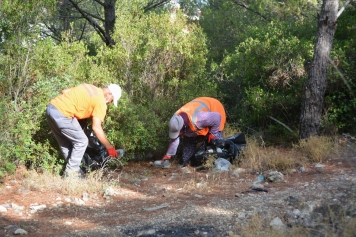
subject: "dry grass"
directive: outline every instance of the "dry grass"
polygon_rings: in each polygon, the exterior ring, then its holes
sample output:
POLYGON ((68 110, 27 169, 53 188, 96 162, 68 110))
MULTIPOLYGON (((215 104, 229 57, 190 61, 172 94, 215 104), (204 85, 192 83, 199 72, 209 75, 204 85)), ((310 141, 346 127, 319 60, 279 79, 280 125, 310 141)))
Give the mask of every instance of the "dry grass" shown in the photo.
POLYGON ((330 155, 340 153, 341 147, 336 138, 321 136, 319 137, 312 137, 307 140, 300 140, 298 144, 294 145, 292 149, 285 149, 278 147, 266 147, 260 138, 247 138, 247 146, 244 150, 243 155, 243 165, 247 168, 253 171, 276 170, 283 171, 301 166, 307 162, 316 163, 320 163, 325 162, 330 155))
POLYGON ((247 138, 247 145, 244 149, 243 154, 243 163, 242 165, 249 169, 254 170, 260 171, 263 170, 263 161, 267 155, 267 151, 263 144, 259 143, 257 139, 253 138, 247 138))
POLYGON ((215 157, 211 155, 209 155, 207 160, 205 161, 204 166, 205 168, 210 169, 214 168, 215 167, 215 163, 216 157, 215 157))
POLYGON ((270 170, 274 170, 283 171, 291 169, 298 165, 296 164, 302 162, 301 156, 300 158, 296 153, 289 151, 281 151, 277 149, 273 148, 268 148, 267 151, 265 158, 263 161, 266 167, 270 170))
POLYGON ((299 144, 293 146, 294 150, 298 151, 299 153, 303 155, 309 160, 313 162, 321 163, 325 161, 330 154, 334 151, 337 146, 337 143, 336 143, 334 138, 325 136, 315 136, 305 140, 301 140, 300 139, 299 144))
POLYGON ((253 171, 275 170, 284 171, 293 168, 298 164, 303 163, 302 157, 296 152, 291 150, 272 147, 266 147, 260 142, 255 138, 247 138, 247 147, 244 149, 243 154, 242 165, 249 169, 253 171))
POLYGON ((104 193, 105 189, 109 187, 109 186, 113 187, 119 185, 119 180, 112 180, 109 182, 104 182, 104 175, 102 170, 95 171, 88 174, 87 175, 86 179, 79 179, 71 177, 69 178, 63 179, 56 174, 45 173, 39 175, 36 171, 32 170, 20 170, 17 175, 21 175, 26 178, 23 181, 23 186, 30 190, 39 191, 46 190, 57 191, 58 193, 62 193, 66 195, 73 196, 81 195, 83 192, 94 193, 104 193))

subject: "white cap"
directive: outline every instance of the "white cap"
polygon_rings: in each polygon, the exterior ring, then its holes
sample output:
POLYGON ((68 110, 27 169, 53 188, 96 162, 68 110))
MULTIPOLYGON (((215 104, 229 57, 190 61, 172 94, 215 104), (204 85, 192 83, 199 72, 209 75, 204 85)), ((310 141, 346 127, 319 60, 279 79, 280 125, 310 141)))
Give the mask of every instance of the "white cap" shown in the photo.
POLYGON ((173 115, 170 120, 168 125, 169 127, 169 137, 172 139, 174 139, 178 137, 182 128, 184 124, 184 120, 183 119, 180 115, 173 115))
POLYGON ((121 95, 121 91, 122 91, 120 86, 116 84, 110 84, 108 87, 109 91, 112 93, 113 97, 114 97, 113 102, 115 106, 116 108, 117 106, 117 101, 120 99, 121 95))

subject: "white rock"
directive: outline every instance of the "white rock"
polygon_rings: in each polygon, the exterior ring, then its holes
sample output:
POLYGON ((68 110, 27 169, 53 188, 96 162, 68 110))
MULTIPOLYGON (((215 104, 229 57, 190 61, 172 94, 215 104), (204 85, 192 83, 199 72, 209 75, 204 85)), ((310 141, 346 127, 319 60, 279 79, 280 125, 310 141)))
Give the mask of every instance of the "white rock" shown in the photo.
POLYGON ((7 212, 7 210, 4 206, 0 205, 0 212, 7 212))
POLYGON ((32 210, 42 210, 46 208, 46 205, 44 204, 40 205, 31 205, 30 208, 32 210))
POLYGON ((278 230, 282 230, 286 228, 285 224, 282 221, 279 217, 274 218, 270 223, 270 226, 274 229, 278 230))
POLYGON ((75 199, 75 204, 78 205, 84 205, 85 203, 82 199, 76 198, 75 199))
POLYGON ((16 235, 27 235, 28 234, 27 231, 24 230, 20 228, 19 228, 15 230, 14 233, 16 235))
POLYGON ((82 195, 82 200, 85 202, 87 202, 89 198, 88 197, 88 193, 84 192, 82 195))
POLYGON ((137 236, 147 235, 151 235, 156 233, 156 230, 154 229, 149 229, 147 230, 139 231, 137 234, 137 236))
POLYGON ((104 193, 104 196, 113 196, 115 193, 114 189, 111 187, 110 187, 106 189, 104 193))
POLYGON ((25 207, 24 206, 20 206, 16 204, 12 203, 11 206, 13 208, 16 210, 24 210, 25 207))

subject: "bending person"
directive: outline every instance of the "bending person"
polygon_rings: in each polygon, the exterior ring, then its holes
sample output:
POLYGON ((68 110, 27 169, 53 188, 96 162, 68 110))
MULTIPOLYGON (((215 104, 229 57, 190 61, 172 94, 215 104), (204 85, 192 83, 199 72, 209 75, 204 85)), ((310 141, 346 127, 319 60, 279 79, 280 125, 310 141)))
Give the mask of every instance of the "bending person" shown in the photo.
POLYGON ((80 164, 88 144, 88 139, 78 121, 82 119, 92 118, 92 129, 99 140, 105 147, 111 157, 117 158, 118 154, 113 145, 110 144, 102 128, 102 124, 106 115, 107 104, 113 102, 116 107, 117 102, 121 96, 121 87, 115 84, 111 84, 105 88, 99 88, 90 84, 82 84, 62 91, 62 94, 51 100, 47 107, 46 114, 48 122, 61 150, 64 157, 67 162, 63 177, 74 175, 76 178, 85 176, 80 168, 80 164))
POLYGON ((169 122, 169 135, 170 139, 168 149, 162 160, 163 165, 165 160, 170 160, 172 156, 176 154, 180 141, 179 137, 183 137, 183 144, 182 163, 184 168, 188 164, 190 160, 194 155, 197 143, 203 139, 207 139, 209 144, 214 139, 222 139, 223 131, 226 121, 226 114, 223 105, 216 99, 209 97, 199 97, 189 102, 180 108, 172 117, 169 122))

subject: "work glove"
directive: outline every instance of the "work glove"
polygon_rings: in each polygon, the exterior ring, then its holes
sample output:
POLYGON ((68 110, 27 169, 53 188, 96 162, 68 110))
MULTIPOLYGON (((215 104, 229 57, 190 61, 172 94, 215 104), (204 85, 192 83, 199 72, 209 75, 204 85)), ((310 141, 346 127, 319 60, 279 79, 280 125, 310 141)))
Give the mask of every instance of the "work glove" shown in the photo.
POLYGON ((208 143, 212 142, 216 137, 210 133, 208 133, 208 143))
POLYGON ((118 156, 117 152, 114 147, 107 149, 109 156, 112 157, 117 158, 118 156))
POLYGON ((162 163, 166 160, 170 160, 171 158, 171 156, 167 155, 165 155, 162 159, 162 163))

